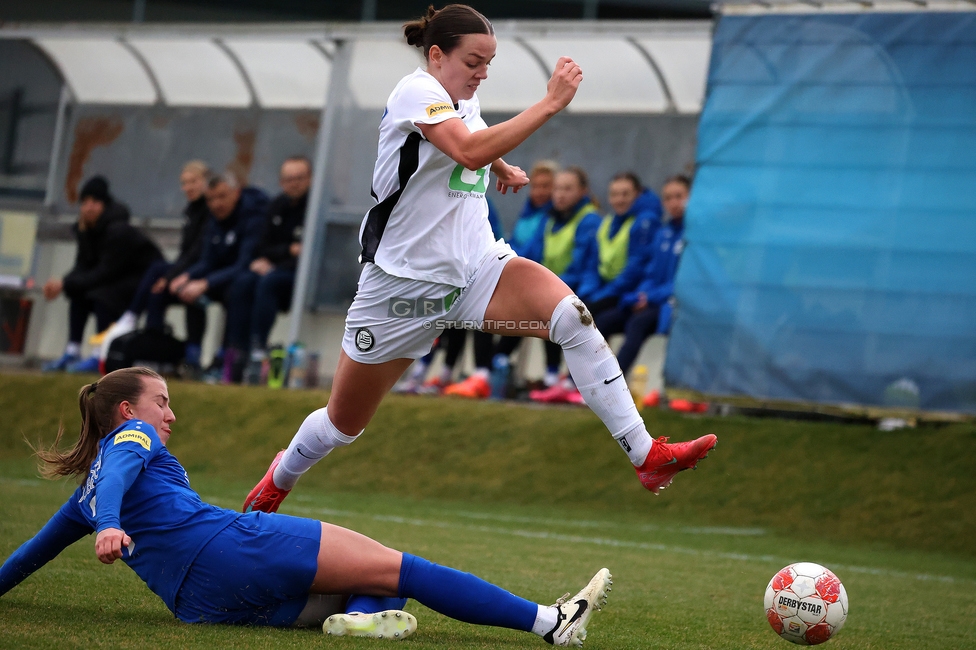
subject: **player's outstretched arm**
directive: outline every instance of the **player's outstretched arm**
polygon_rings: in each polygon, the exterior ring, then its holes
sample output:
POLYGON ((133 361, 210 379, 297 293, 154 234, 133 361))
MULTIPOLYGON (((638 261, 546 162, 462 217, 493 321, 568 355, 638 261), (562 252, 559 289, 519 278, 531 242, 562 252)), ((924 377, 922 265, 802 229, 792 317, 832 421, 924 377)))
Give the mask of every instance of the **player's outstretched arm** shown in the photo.
POLYGON ((0 567, 0 595, 4 594, 54 558, 70 544, 93 532, 90 526, 79 522, 66 511, 70 509, 71 503, 66 503, 35 536, 19 547, 0 567))
POLYGON ((101 563, 110 564, 122 557, 122 547, 128 546, 131 540, 122 530, 120 516, 123 497, 143 470, 154 448, 158 450, 159 442, 154 433, 152 439, 146 432, 127 430, 119 434, 129 434, 128 438, 117 439, 102 456, 102 466, 94 490, 97 508, 93 507, 97 533, 95 547, 96 554, 101 563), (157 447, 152 447, 154 441, 157 447))
POLYGON ((575 95, 582 78, 581 68, 569 57, 560 57, 548 83, 546 97, 511 119, 483 130, 473 132, 459 119, 449 119, 434 125, 419 124, 425 138, 458 163, 469 169, 477 169, 492 163, 513 150, 553 116, 567 106, 575 95))
POLYGON ((122 548, 130 546, 131 538, 120 529, 116 528, 107 528, 99 532, 96 537, 96 544, 95 548, 98 559, 105 564, 112 564, 117 559, 122 559, 122 548))

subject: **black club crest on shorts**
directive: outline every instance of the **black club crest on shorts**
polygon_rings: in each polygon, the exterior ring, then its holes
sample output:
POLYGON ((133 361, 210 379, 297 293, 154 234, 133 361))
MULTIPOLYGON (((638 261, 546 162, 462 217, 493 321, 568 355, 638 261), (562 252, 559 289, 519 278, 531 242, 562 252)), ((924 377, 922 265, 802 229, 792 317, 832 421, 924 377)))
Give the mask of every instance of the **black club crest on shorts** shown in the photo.
POLYGON ((355 344, 358 350, 362 352, 367 352, 373 348, 375 343, 375 338, 371 331, 367 328, 363 327, 357 330, 355 336, 355 344))

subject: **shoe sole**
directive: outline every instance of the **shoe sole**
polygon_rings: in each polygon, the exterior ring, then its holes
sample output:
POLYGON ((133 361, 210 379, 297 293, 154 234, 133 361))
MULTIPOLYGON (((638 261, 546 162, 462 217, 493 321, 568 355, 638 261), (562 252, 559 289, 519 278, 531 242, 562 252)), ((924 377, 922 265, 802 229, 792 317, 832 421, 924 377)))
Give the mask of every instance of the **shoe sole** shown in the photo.
POLYGON ((382 639, 397 641, 408 638, 414 634, 417 628, 417 622, 415 617, 409 613, 395 610, 388 610, 372 614, 337 614, 329 617, 323 624, 323 631, 326 635, 335 636, 347 636, 382 639))
POLYGON ((586 599, 589 604, 586 611, 580 618, 575 629, 570 636, 564 646, 571 647, 582 647, 587 635, 586 627, 594 612, 600 611, 607 602, 609 593, 612 589, 612 575, 607 568, 602 568, 591 580, 583 590, 572 599, 574 601, 580 598, 586 599))

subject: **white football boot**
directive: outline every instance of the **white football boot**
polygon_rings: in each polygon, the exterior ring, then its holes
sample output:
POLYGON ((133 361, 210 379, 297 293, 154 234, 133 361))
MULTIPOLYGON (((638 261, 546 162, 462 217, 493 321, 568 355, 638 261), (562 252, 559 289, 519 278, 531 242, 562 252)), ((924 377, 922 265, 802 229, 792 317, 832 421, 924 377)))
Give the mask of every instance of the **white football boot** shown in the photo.
POLYGON ((571 647, 581 647, 587 635, 586 625, 594 612, 600 610, 606 604, 612 583, 612 576, 608 569, 602 568, 581 591, 570 599, 568 593, 557 601, 555 605, 558 611, 557 624, 542 638, 547 642, 556 646, 571 647))
POLYGON ((397 610, 389 610, 370 614, 361 613, 337 614, 331 616, 323 623, 323 632, 328 635, 337 636, 349 636, 396 640, 402 640, 414 634, 417 628, 417 620, 412 614, 397 610))

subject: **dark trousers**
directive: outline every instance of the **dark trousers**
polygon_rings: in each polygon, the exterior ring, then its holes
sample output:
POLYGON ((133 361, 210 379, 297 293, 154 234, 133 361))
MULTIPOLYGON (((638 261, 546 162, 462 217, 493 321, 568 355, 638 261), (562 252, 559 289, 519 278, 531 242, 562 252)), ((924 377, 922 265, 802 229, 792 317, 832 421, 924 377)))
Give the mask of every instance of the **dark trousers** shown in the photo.
POLYGON ((108 283, 86 290, 65 291, 65 296, 69 301, 69 343, 81 343, 85 325, 89 315, 95 314, 98 332, 102 332, 120 317, 130 303, 140 281, 141 275, 132 274, 115 279, 108 283))
MULTIPOLYGON (((544 342, 545 352, 545 356, 547 371, 557 372, 561 363, 562 357, 562 350, 560 346, 545 338, 544 342)), ((508 336, 502 336, 494 349, 494 353, 508 356, 518 348, 524 337, 508 336)))
POLYGON ((151 265, 142 277, 128 310, 137 315, 141 314, 147 309, 152 286, 161 278, 166 275, 173 265, 165 260, 158 260, 151 265))
POLYGON ((95 314, 97 331, 101 332, 108 328, 121 314, 117 308, 95 299, 88 297, 76 297, 69 300, 69 343, 81 344, 84 331, 89 315, 95 314))
POLYGON ((451 328, 443 331, 440 338, 440 345, 445 345, 445 366, 453 369, 464 349, 468 332, 473 330, 474 344, 474 362, 475 368, 491 368, 494 349, 494 339, 492 334, 476 330, 458 329, 451 328))
POLYGON ((463 351, 467 336, 467 329, 444 329, 440 336, 439 347, 443 347, 445 351, 444 363, 446 367, 453 369, 463 351))
POLYGON ((660 310, 660 306, 656 304, 648 304, 646 308, 637 312, 627 309, 615 308, 598 313, 595 317, 595 324, 605 338, 609 338, 612 334, 625 333, 624 343, 616 355, 622 371, 626 374, 636 359, 645 340, 656 332, 660 310))
POLYGON ((287 311, 290 307, 296 272, 291 269, 276 269, 262 276, 248 270, 237 275, 227 290, 227 344, 239 350, 266 349, 269 335, 279 311, 287 311))
POLYGON ((165 327, 165 317, 166 309, 172 305, 181 305, 185 307, 185 312, 187 336, 187 344, 201 346, 206 327, 206 313, 205 308, 197 304, 187 305, 169 292, 168 288, 156 295, 146 290, 146 310, 147 314, 146 325, 147 329, 153 329, 162 331, 165 327))

